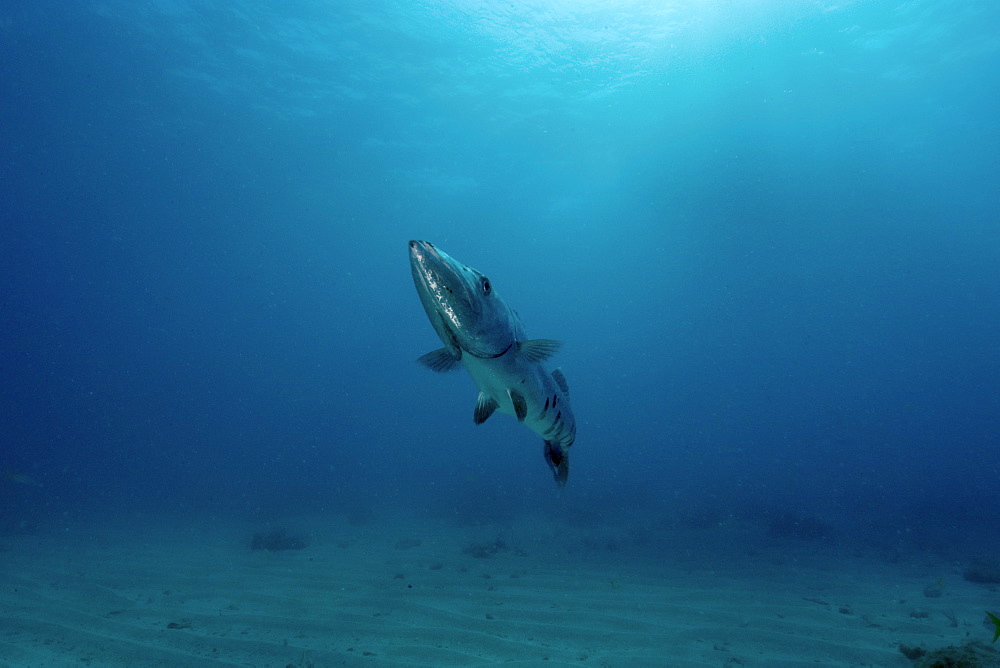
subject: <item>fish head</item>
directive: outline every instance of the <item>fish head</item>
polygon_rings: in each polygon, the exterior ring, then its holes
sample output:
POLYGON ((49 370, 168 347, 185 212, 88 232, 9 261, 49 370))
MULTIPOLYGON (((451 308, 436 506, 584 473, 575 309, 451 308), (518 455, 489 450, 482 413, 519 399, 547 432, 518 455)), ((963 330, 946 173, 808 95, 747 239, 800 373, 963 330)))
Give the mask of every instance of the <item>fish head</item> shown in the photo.
POLYGON ((458 261, 426 241, 409 241, 411 269, 416 289, 430 321, 447 348, 459 358, 464 352, 480 358, 497 357, 505 353, 523 332, 519 319, 500 297, 489 279, 482 273, 458 261))

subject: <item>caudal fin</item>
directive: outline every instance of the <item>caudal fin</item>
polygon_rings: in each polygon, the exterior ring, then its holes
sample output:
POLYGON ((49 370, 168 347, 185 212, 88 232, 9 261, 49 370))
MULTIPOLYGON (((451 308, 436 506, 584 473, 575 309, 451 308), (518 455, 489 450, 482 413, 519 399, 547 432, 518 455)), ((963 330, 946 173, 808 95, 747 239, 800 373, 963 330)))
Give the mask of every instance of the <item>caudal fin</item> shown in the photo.
POLYGON ((546 440, 544 443, 543 455, 553 474, 556 482, 560 488, 564 487, 568 478, 568 452, 559 442, 546 440))

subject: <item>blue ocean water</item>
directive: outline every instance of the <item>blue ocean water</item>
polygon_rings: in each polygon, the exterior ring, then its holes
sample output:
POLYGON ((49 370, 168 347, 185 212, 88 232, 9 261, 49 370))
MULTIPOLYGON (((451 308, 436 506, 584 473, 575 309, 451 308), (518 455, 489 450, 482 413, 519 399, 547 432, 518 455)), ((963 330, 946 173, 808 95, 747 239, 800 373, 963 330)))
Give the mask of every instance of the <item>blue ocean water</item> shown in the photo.
POLYGON ((93 518, 204 516, 268 520, 304 513, 411 513, 476 522, 541 511, 566 521, 705 518, 764 523, 789 516, 824 527, 837 539, 947 551, 961 558, 997 554, 1000 422, 1000 4, 983 0, 762 1, 354 0, 271 3, 252 0, 6 1, 0 9, 0 471, 0 533, 45 532, 93 518), (424 238, 488 275, 535 336, 565 342, 555 362, 568 377, 578 426, 568 486, 557 493, 536 436, 505 415, 473 426, 474 386, 463 373, 433 374, 413 361, 439 344, 414 292, 405 243, 424 238))

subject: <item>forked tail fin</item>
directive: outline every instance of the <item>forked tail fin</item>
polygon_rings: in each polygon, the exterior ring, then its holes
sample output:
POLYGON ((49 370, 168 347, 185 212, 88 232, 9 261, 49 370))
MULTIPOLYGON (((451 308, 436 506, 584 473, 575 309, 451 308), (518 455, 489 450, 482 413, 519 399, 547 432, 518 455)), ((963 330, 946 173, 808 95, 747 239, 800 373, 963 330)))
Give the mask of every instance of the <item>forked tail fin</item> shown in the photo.
POLYGON ((544 449, 543 454, 546 462, 552 471, 555 480, 560 488, 564 487, 568 478, 568 452, 559 442, 546 440, 544 443, 544 449))

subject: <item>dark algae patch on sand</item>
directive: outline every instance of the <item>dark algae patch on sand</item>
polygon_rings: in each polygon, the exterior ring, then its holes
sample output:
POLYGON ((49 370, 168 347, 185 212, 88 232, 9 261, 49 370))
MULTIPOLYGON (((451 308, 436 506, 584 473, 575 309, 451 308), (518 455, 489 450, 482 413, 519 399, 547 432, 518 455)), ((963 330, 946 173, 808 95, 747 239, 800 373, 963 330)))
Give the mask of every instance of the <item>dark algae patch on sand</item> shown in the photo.
POLYGON ((922 648, 904 645, 900 645, 900 652, 913 661, 914 668, 1000 668, 1000 653, 988 645, 977 640, 961 646, 949 646, 928 652, 922 648))
POLYGON ((963 578, 967 581, 984 584, 1000 584, 1000 562, 976 560, 963 570, 963 578))
POLYGON ((277 529, 272 531, 256 533, 251 542, 251 548, 254 550, 262 550, 276 551, 287 550, 298 550, 306 548, 309 545, 305 538, 291 534, 285 529, 277 529))

